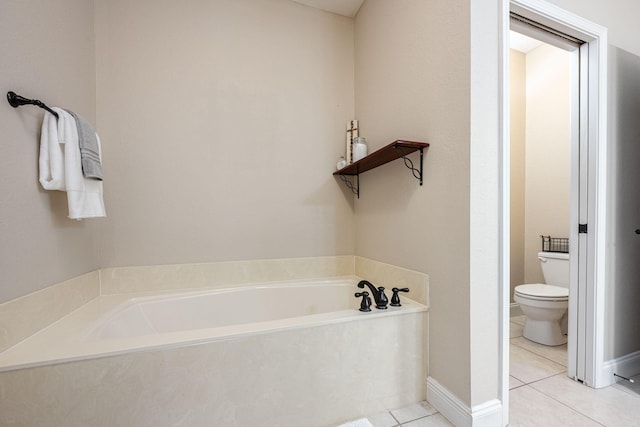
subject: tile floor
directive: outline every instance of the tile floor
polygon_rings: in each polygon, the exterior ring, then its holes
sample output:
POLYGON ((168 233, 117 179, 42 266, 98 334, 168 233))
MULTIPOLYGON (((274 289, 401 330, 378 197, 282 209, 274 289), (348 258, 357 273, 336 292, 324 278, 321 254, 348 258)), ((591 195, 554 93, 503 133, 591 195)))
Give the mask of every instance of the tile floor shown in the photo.
POLYGON ((541 345, 522 338, 525 316, 511 317, 510 344, 510 426, 546 426, 602 426, 613 427, 640 426, 640 375, 635 376, 636 383, 620 382, 612 386, 600 389, 590 388, 570 379, 566 376, 567 354, 566 346, 550 347, 541 345))
MULTIPOLYGON (((511 317, 510 343, 510 426, 545 427, 561 427, 570 426, 583 427, 596 426, 617 427, 640 426, 640 374, 633 377, 636 383, 619 382, 612 386, 600 389, 590 388, 570 379, 566 376, 567 354, 566 346, 550 347, 537 344, 522 337, 525 316, 511 317)), ((439 413, 426 401, 368 417, 369 422, 375 427, 412 427, 453 426, 450 422, 439 413)))
POLYGON ((454 426, 434 408, 428 403, 427 401, 405 406, 394 410, 382 412, 368 417, 369 422, 375 427, 437 427, 454 426))

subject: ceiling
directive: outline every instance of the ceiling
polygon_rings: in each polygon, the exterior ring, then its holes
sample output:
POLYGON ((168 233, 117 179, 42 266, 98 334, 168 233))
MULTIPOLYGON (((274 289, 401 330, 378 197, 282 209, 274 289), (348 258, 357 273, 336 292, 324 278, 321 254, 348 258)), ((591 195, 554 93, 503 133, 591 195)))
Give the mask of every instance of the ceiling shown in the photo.
POLYGON ((337 14, 349 17, 355 17, 364 0, 292 0, 298 3, 337 14))
POLYGON ((538 40, 531 38, 520 33, 514 31, 510 31, 510 48, 521 52, 525 54, 536 48, 544 43, 538 40))
MULTIPOLYGON (((348 17, 355 17, 364 0, 291 0, 293 1, 308 6, 348 17)), ((510 47, 525 54, 539 46, 543 43, 538 40, 529 37, 514 31, 510 31, 510 47)))

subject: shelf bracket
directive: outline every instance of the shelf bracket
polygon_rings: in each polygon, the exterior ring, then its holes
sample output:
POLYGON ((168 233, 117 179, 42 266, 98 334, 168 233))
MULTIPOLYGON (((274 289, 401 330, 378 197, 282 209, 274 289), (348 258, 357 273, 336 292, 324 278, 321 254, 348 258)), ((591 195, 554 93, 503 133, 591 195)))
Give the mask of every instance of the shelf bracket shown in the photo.
POLYGON ((356 182, 355 186, 345 175, 338 175, 339 177, 352 192, 354 194, 359 198, 359 174, 356 174, 356 182))
POLYGON ((419 169, 416 168, 411 160, 406 156, 408 155, 403 155, 402 158, 406 167, 411 170, 414 177, 419 180, 420 187, 423 185, 423 163, 424 155, 423 148, 419 148, 420 155, 419 162, 419 169))
POLYGON ((366 172, 400 158, 403 158, 406 167, 410 169, 414 177, 419 180, 421 187, 423 184, 423 170, 424 148, 430 147, 428 143, 402 140, 397 140, 376 151, 334 172, 333 175, 338 175, 348 188, 359 198, 359 174, 366 172), (407 156, 416 151, 420 152, 419 168, 415 166, 413 162, 407 156), (347 178, 347 176, 355 176, 355 184, 353 179, 347 178))

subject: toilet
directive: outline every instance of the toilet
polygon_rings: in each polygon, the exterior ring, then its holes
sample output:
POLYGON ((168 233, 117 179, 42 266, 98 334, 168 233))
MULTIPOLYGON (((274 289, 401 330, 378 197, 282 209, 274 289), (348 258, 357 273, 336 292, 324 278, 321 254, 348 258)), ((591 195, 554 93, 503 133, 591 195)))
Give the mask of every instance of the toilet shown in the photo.
POLYGON ((514 299, 520 306, 526 318, 523 336, 530 340, 544 345, 553 346, 561 345, 567 343, 566 332, 566 315, 568 306, 569 290, 569 253, 539 252, 538 255, 546 284, 525 284, 517 286, 514 293, 514 299))

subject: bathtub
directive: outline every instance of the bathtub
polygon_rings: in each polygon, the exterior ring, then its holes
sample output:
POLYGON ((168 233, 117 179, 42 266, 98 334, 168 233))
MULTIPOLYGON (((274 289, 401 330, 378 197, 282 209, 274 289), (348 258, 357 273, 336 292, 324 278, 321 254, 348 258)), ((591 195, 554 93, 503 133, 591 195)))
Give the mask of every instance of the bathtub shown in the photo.
POLYGON ((423 400, 426 377, 426 307, 402 295, 402 307, 359 312, 360 299, 355 297, 357 278, 340 279, 268 283, 233 288, 172 293, 103 295, 93 300, 33 336, 0 354, 0 418, 0 423, 37 417, 38 407, 42 412, 42 423, 48 425, 180 425, 199 425, 216 419, 215 425, 329 425, 391 407, 423 400), (31 407, 25 407, 23 400, 32 401, 37 398, 45 399, 31 407), (42 393, 42 387, 50 388, 51 394, 42 393))

